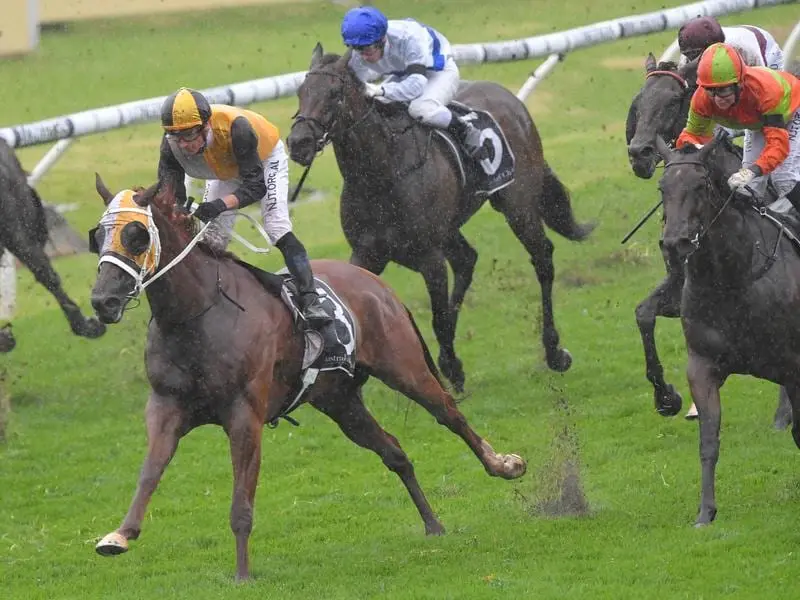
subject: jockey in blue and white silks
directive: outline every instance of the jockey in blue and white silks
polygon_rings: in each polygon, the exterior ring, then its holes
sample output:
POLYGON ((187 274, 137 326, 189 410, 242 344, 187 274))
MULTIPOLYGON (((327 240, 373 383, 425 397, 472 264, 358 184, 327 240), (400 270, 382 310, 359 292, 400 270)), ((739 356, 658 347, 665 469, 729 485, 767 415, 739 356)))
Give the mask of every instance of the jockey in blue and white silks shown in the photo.
POLYGON ((480 132, 470 123, 455 117, 447 107, 457 92, 460 80, 459 70, 452 55, 450 43, 441 33, 412 19, 400 20, 388 20, 377 8, 367 6, 350 9, 346 14, 340 27, 344 44, 353 50, 349 65, 360 80, 365 82, 367 95, 384 101, 408 103, 408 112, 411 117, 433 127, 448 130, 463 143, 470 155, 480 159, 485 155, 480 140, 480 132), (370 83, 382 77, 386 78, 380 84, 370 83))

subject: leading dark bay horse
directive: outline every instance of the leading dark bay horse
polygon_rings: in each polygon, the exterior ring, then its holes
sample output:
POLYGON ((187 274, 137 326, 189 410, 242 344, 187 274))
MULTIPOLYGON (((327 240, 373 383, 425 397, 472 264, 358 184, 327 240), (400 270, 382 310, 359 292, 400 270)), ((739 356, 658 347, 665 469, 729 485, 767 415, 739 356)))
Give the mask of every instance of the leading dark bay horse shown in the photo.
MULTIPOLYGON (((440 347, 439 366, 458 392, 464 389, 464 371, 453 347, 458 313, 473 276, 478 254, 461 233, 460 228, 486 201, 485 195, 477 195, 469 182, 463 185, 453 155, 446 142, 428 128, 411 121, 403 107, 387 107, 364 96, 364 86, 348 66, 350 55, 323 55, 322 45, 316 44, 309 71, 298 92, 300 106, 288 140, 291 158, 302 165, 310 165, 320 148, 331 141, 344 182, 340 206, 342 229, 352 249, 351 262, 379 275, 391 260, 422 274, 431 300, 433 328, 440 347), (454 281, 452 293, 448 300, 447 262, 453 268, 454 281)), ((559 336, 553 319, 552 288, 554 276, 553 245, 545 233, 543 222, 558 233, 575 242, 586 238, 594 226, 575 223, 567 191, 544 160, 540 138, 525 105, 501 85, 485 82, 463 84, 456 99, 472 108, 488 110, 500 125, 516 159, 516 181, 489 197, 492 207, 501 212, 529 255, 542 290, 542 337, 548 367, 561 372, 569 368, 572 356, 559 346, 559 336)))
MULTIPOLYGON (((85 318, 80 309, 68 296, 62 287, 59 276, 54 270, 44 250, 48 237, 44 208, 36 191, 28 185, 26 174, 10 146, 0 137, 0 254, 6 249, 25 265, 39 282, 55 297, 75 334, 87 338, 97 338, 105 332, 105 326, 93 317, 85 318)), ((0 352, 9 352, 15 347, 16 343, 9 324, 0 324, 0 352)))
POLYGON ((749 201, 736 198, 728 190, 727 177, 741 167, 740 156, 729 139, 717 137, 699 151, 692 147, 675 152, 659 139, 657 150, 667 163, 659 184, 666 218, 663 239, 664 250, 675 260, 685 263, 686 280, 682 290, 680 312, 688 353, 687 373, 692 396, 699 412, 700 458, 702 473, 702 495, 696 523, 703 526, 714 520, 717 511, 715 497, 715 469, 719 454, 719 435, 721 418, 720 389, 730 374, 747 374, 783 385, 791 402, 792 435, 796 444, 800 447, 800 284, 800 258, 797 248, 769 218, 765 217, 749 201))
MULTIPOLYGON (((645 179, 651 178, 662 157, 657 149, 657 138, 660 137, 672 144, 677 139, 687 120, 691 97, 696 89, 697 62, 693 61, 679 68, 672 62, 657 63, 653 55, 649 54, 645 62, 645 83, 634 98, 629 110, 626 126, 629 159, 634 174, 645 179)), ((682 399, 672 384, 666 383, 655 340, 656 317, 676 318, 680 316, 680 301, 684 280, 683 264, 674 264, 661 248, 667 273, 665 279, 636 307, 636 318, 644 349, 646 364, 646 376, 653 386, 656 407, 663 416, 673 416, 681 410, 682 399)), ((776 428, 783 429, 790 423, 790 406, 788 397, 782 389, 773 421, 776 428)), ((741 162, 741 150, 734 146, 734 151, 738 153, 741 162)))
MULTIPOLYGON (((129 300, 145 288, 153 316, 148 329, 145 362, 151 390, 145 413, 149 446, 133 501, 120 527, 97 543, 97 551, 105 556, 126 552, 129 540, 139 537, 146 507, 182 436, 202 424, 219 424, 229 437, 234 479, 230 525, 236 540, 237 579, 248 578, 248 543, 253 521, 253 503, 259 473, 262 425, 274 421, 294 396, 288 396, 300 378, 304 350, 303 335, 282 300, 267 292, 251 272, 227 253, 216 253, 195 238, 193 219, 176 208, 171 188, 158 189, 158 184, 145 191, 111 194, 98 177, 97 188, 107 207, 95 237, 101 260, 91 302, 104 323, 118 323, 129 300)), ((387 468, 399 476, 419 512, 428 535, 444 532, 415 477, 413 466, 395 438, 380 427, 363 404, 362 387, 372 375, 419 404, 469 445, 489 475, 512 479, 523 475, 526 465, 520 456, 497 454, 470 426, 438 379, 435 365, 409 311, 381 279, 365 270, 341 261, 313 261, 314 273, 329 284, 352 313, 356 331, 356 366, 354 377, 340 371, 323 371, 303 399, 332 419, 353 442, 378 454, 387 468)))

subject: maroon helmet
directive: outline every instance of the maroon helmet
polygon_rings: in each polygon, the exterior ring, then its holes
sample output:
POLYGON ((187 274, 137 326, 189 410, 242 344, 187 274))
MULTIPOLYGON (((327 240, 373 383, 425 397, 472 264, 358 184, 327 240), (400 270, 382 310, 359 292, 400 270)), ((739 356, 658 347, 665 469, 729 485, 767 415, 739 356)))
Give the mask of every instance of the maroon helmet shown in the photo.
POLYGON ((678 42, 681 53, 686 56, 689 60, 693 60, 701 55, 704 50, 713 43, 720 43, 725 41, 725 36, 721 26, 715 18, 710 16, 706 16, 693 19, 682 26, 678 34, 678 42))

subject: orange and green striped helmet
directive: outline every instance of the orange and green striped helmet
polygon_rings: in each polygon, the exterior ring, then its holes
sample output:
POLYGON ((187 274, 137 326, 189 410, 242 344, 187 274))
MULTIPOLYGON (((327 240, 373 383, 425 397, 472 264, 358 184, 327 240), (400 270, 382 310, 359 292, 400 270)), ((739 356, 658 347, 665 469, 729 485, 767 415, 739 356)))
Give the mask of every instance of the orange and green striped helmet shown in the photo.
POLYGON ((200 92, 184 87, 171 95, 164 101, 161 111, 162 128, 171 132, 187 130, 206 124, 211 116, 211 108, 207 99, 200 92))
POLYGON ((698 65, 697 82, 700 87, 710 88, 725 87, 740 83, 744 73, 744 63, 738 52, 730 45, 723 43, 714 43, 703 52, 698 65))

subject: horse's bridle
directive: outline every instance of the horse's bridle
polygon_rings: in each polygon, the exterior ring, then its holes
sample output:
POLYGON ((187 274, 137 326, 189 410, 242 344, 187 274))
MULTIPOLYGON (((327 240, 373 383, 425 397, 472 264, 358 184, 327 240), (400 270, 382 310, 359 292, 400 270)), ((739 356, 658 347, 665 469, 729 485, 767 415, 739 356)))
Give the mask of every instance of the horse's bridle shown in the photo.
POLYGON ((721 205, 717 204, 714 200, 717 195, 714 190, 709 173, 708 166, 705 162, 695 159, 688 159, 686 160, 676 160, 665 162, 664 168, 665 170, 672 166, 685 165, 697 165, 703 168, 704 172, 704 178, 709 200, 711 204, 717 211, 707 227, 700 229, 690 241, 695 246, 695 251, 699 248, 702 238, 706 236, 734 196, 737 190, 732 190, 725 201, 721 205))
MULTIPOLYGON (((340 131, 333 131, 341 115, 345 108, 345 96, 343 92, 342 98, 338 100, 338 105, 329 123, 325 124, 315 117, 304 115, 298 111, 293 117, 293 122, 290 130, 293 130, 296 125, 303 122, 308 122, 315 138, 316 154, 319 154, 328 144, 332 142, 334 137, 339 137, 352 130, 362 123, 371 113, 374 108, 374 101, 371 102, 369 110, 359 119, 354 123, 340 131), (318 129, 322 132, 320 136, 315 135, 314 129, 318 129)), ((333 77, 337 79, 342 83, 343 87, 347 86, 348 80, 338 73, 328 70, 308 71, 306 77, 313 75, 324 75, 333 77)))
MULTIPOLYGON (((688 81, 677 72, 668 70, 654 70, 647 73, 645 77, 645 80, 655 76, 668 76, 676 80, 683 87, 683 93, 681 99, 682 104, 686 101, 687 97, 690 100, 693 93, 693 88, 689 85, 688 81)), ((670 135, 671 139, 666 140, 669 145, 673 146, 680 132, 679 128, 677 135, 670 135)))

